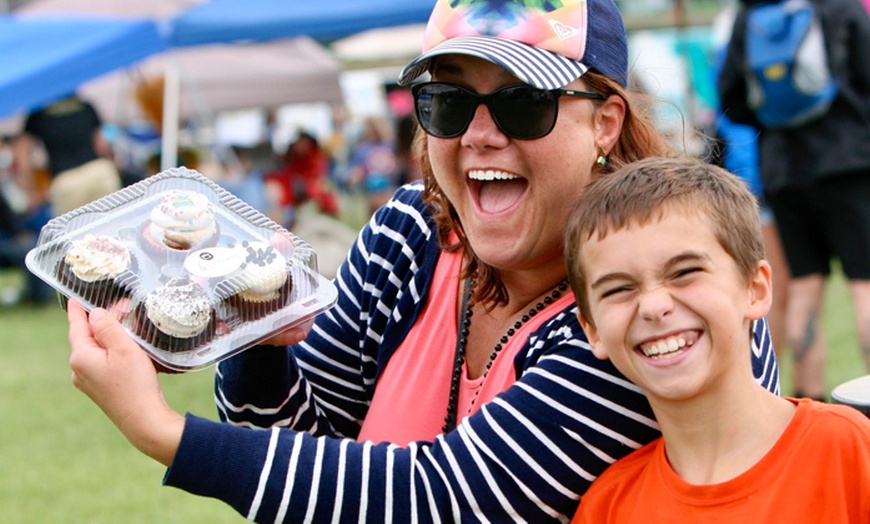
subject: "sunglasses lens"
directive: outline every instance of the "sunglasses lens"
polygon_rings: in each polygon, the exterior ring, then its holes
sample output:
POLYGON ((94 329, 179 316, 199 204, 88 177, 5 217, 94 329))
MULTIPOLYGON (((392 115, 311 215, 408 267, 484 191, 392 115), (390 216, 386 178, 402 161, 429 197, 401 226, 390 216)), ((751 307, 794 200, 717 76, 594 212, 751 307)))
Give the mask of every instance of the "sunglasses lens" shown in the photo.
POLYGON ((547 135, 552 129, 557 118, 558 98, 556 94, 550 91, 539 90, 528 86, 512 86, 496 92, 489 102, 489 106, 493 117, 500 129, 508 136, 518 139, 536 139, 547 135))
POLYGON ((415 104, 417 115, 421 125, 427 133, 440 138, 452 138, 463 133, 472 119, 477 106, 477 100, 469 93, 455 86, 444 84, 428 84, 420 87, 415 93, 415 104))
POLYGON ((456 85, 437 83, 417 85, 413 90, 417 117, 422 127, 428 134, 440 138, 452 138, 460 135, 466 131, 479 104, 485 100, 494 121, 501 131, 511 138, 528 140, 543 137, 551 131, 557 118, 558 95, 553 92, 536 89, 529 86, 519 85, 503 88, 487 95, 477 95, 456 85))

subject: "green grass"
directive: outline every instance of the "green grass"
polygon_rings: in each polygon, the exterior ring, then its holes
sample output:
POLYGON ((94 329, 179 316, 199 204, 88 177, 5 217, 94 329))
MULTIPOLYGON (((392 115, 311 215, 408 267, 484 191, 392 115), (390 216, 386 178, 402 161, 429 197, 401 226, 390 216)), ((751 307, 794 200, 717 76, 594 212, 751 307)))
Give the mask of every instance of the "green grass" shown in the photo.
MULTIPOLYGON (((246 522, 233 509, 219 501, 197 497, 160 485, 165 468, 135 450, 90 400, 75 389, 70 380, 65 313, 57 307, 0 309, 0 331, 3 340, 0 352, 0 418, 4 427, 0 433, 0 505, 3 523, 57 522, 62 523, 229 523, 246 522)), ((183 375, 165 376, 161 378, 168 401, 178 410, 216 419, 211 393, 212 371, 205 371, 183 375)))
MULTIPOLYGON (((95 405, 71 384, 68 357, 66 314, 58 307, 0 309, 0 419, 0 521, 13 524, 38 522, 106 524, 125 523, 233 523, 245 521, 233 509, 219 501, 197 497, 160 485, 165 468, 142 455, 127 442, 95 405)), ((830 349, 828 360, 828 387, 866 374, 857 346, 850 297, 843 278, 837 274, 829 286, 826 305, 826 326, 830 349)), ((212 368, 191 374, 161 376, 167 399, 176 410, 216 419, 212 396, 212 368)), ((361 225, 367 218, 365 209, 357 205, 344 208, 361 225)), ((20 275, 0 271, 0 287, 20 282, 20 275)), ((782 363, 783 392, 789 393, 788 362, 786 358, 782 363)))

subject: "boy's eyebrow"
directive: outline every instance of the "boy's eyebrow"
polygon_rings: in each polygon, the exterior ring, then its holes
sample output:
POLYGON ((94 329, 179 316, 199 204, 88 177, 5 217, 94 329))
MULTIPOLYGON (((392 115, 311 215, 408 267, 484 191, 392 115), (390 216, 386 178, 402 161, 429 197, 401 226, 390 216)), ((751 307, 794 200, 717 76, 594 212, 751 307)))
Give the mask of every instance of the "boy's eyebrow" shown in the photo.
POLYGON ((608 273, 600 277, 590 284, 590 289, 594 290, 595 289, 611 281, 622 280, 628 280, 631 278, 629 274, 620 272, 614 272, 612 273, 608 273))
MULTIPOLYGON (((693 251, 685 251, 673 257, 666 262, 662 273, 666 273, 674 266, 687 261, 709 261, 710 257, 706 253, 693 251)), ((598 278, 590 284, 590 289, 593 290, 611 281, 624 280, 630 280, 633 278, 628 273, 622 272, 614 272, 605 274, 598 278)))

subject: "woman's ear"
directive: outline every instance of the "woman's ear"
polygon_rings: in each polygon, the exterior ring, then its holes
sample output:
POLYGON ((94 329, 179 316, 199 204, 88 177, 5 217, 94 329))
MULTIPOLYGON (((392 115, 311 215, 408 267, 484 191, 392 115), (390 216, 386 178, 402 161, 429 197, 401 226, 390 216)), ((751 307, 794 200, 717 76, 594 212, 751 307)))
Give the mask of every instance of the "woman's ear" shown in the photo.
POLYGON ((612 94, 602 103, 597 106, 595 114, 596 144, 604 150, 607 155, 613 148, 621 134, 626 112, 626 102, 620 95, 612 94))
POLYGON ((772 302, 773 291, 772 286, 772 270, 770 264, 765 260, 761 260, 757 264, 749 283, 749 302, 746 316, 748 319, 755 320, 763 318, 769 312, 772 302))
POLYGON ((593 355, 600 360, 607 360, 609 356, 600 339, 597 334, 597 330, 593 324, 586 321, 580 313, 578 313, 578 319, 583 329, 591 348, 593 355))

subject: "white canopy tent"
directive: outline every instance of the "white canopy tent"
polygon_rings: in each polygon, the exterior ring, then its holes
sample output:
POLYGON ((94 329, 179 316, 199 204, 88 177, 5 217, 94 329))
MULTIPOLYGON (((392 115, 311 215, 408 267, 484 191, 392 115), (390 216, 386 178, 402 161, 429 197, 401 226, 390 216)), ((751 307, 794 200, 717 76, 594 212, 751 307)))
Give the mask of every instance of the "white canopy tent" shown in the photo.
MULTIPOLYGON (((342 99, 339 79, 340 65, 323 46, 306 36, 261 43, 216 44, 174 49, 140 63, 131 68, 118 71, 82 85, 80 89, 83 96, 95 103, 105 120, 123 124, 142 116, 142 111, 135 101, 134 92, 137 82, 162 76, 164 86, 163 103, 161 169, 176 165, 179 123, 183 119, 193 117, 209 117, 220 111, 247 108, 274 108, 285 104, 317 101, 334 102, 342 99)), ((36 0, 19 9, 20 14, 78 14, 147 17, 166 21, 184 10, 203 2, 184 0, 150 0, 146 2, 122 2, 115 0, 36 0)))

